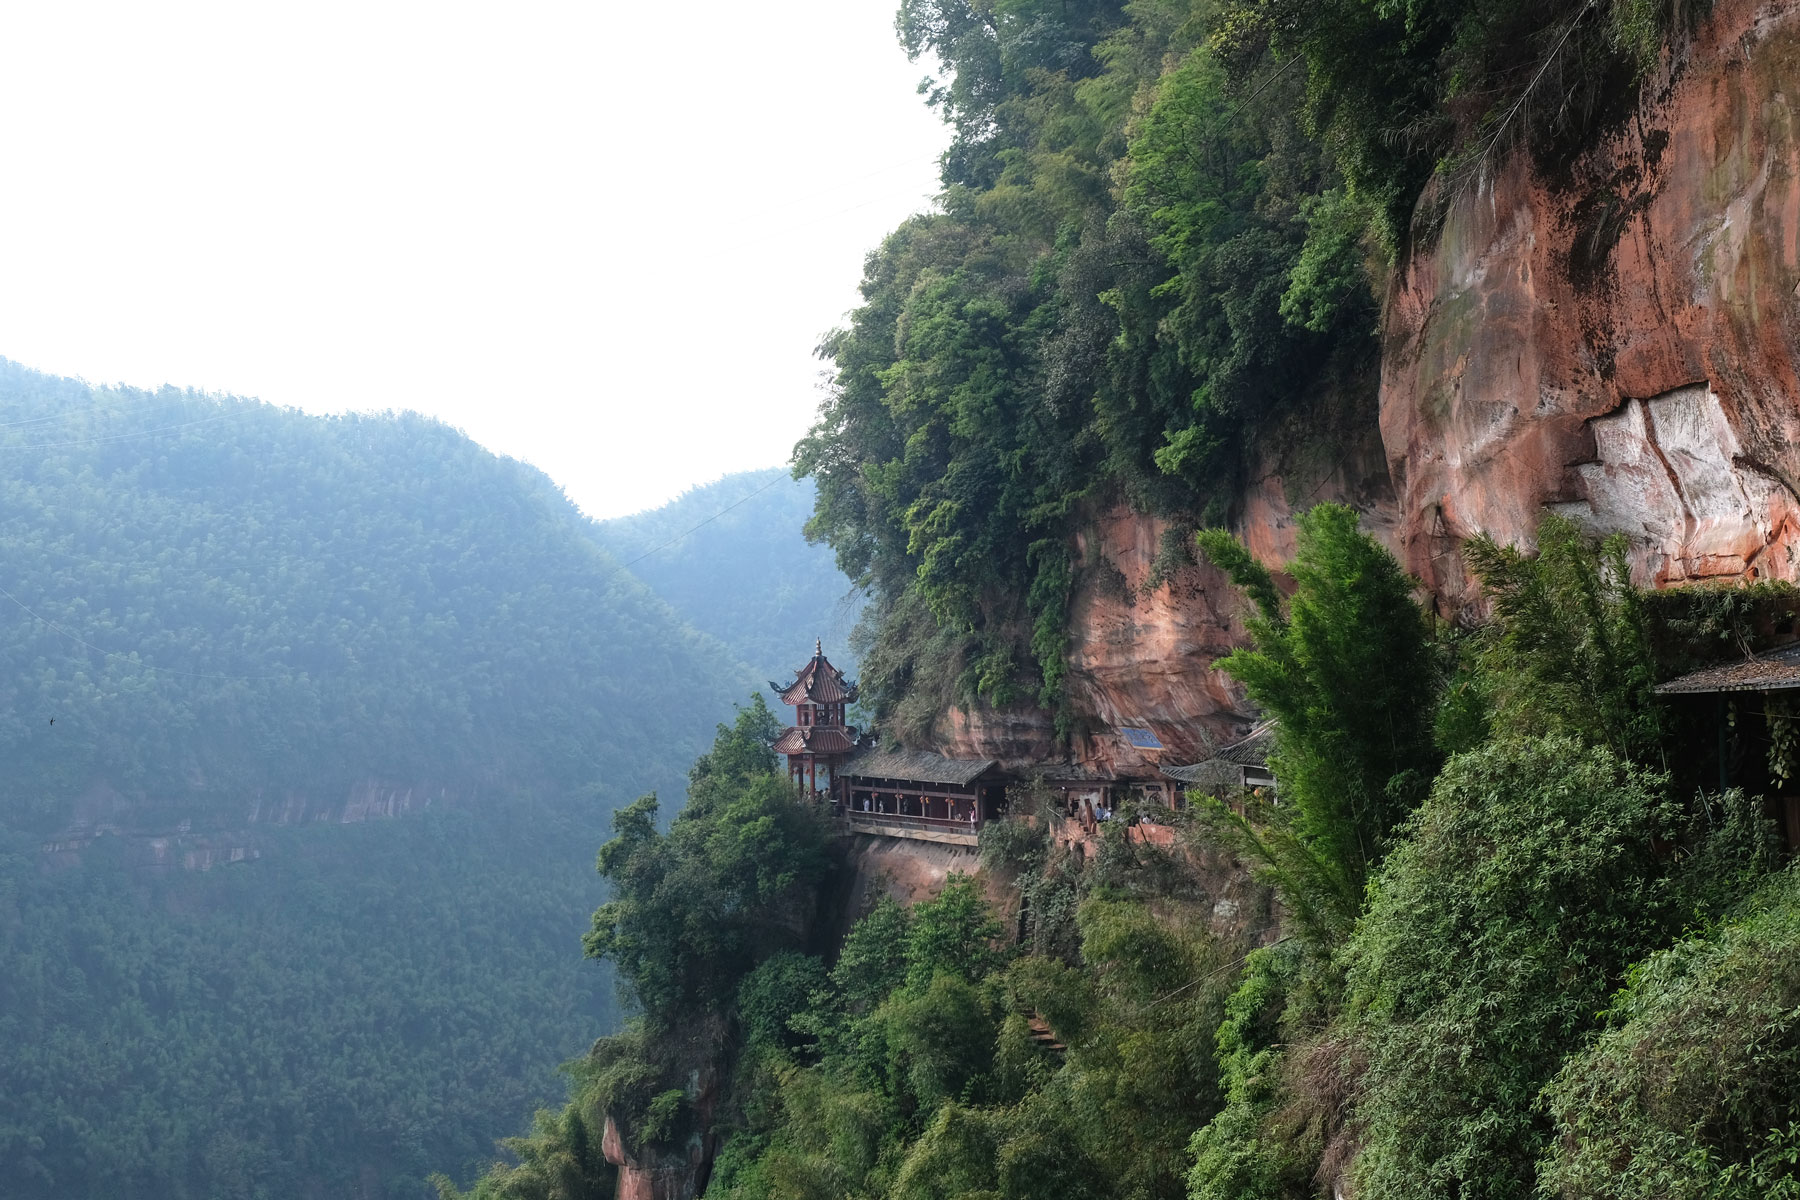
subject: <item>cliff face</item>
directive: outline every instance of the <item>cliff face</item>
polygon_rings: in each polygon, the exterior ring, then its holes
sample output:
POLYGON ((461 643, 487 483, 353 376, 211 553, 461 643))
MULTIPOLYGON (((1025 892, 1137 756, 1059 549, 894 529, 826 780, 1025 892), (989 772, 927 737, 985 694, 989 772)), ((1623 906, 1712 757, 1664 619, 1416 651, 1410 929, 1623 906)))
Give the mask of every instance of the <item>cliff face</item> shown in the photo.
POLYGON ((1486 187, 1454 198, 1437 242, 1399 272, 1389 298, 1382 363, 1381 426, 1403 515, 1398 541, 1406 565, 1451 609, 1470 594, 1456 546, 1473 532, 1528 544, 1542 508, 1555 507, 1599 531, 1627 534, 1639 582, 1665 584, 1704 578, 1795 577, 1800 453, 1800 6, 1773 0, 1722 0, 1691 42, 1680 46, 1645 90, 1637 112, 1549 180, 1516 155, 1486 187))
MULTIPOLYGON (((1529 546, 1542 511, 1555 508, 1600 533, 1624 532, 1639 583, 1665 585, 1710 578, 1800 578, 1800 6, 1787 0, 1720 0, 1707 20, 1667 58, 1633 113, 1549 178, 1517 153, 1481 188, 1424 201, 1446 209, 1440 233, 1395 274, 1385 308, 1377 418, 1365 405, 1318 397, 1300 419, 1264 438, 1260 467, 1233 506, 1235 531, 1267 562, 1291 557, 1293 514, 1325 499, 1351 503, 1449 614, 1474 600, 1459 548, 1475 532, 1529 546)), ((1243 640, 1239 603, 1216 570, 1186 565, 1158 587, 1147 587, 1170 527, 1122 507, 1095 515, 1077 547, 1081 568, 1071 613, 1070 696, 1089 727, 1075 737, 1069 757, 1100 774, 1149 774, 1154 767, 1113 732, 1120 725, 1149 726, 1168 748, 1162 761, 1194 761, 1209 741, 1234 735, 1247 721, 1240 693, 1210 662, 1243 640)), ((1061 758, 1047 715, 1026 709, 948 713, 937 731, 946 752, 1028 764, 1061 758)))
MULTIPOLYGON (((935 744, 951 756, 993 757, 1024 770, 1067 759, 1075 768, 1106 777, 1155 777, 1157 764, 1190 763, 1246 731, 1252 721, 1240 687, 1211 662, 1244 642, 1243 603, 1220 571, 1176 556, 1191 549, 1192 526, 1138 513, 1123 505, 1092 514, 1076 540, 1077 576, 1070 609, 1071 647, 1065 686, 1080 721, 1066 752, 1058 745, 1049 715, 1033 707, 949 711, 936 729, 935 744), (1123 725, 1150 728, 1166 748, 1153 760, 1133 748, 1115 731, 1123 725)), ((1294 514, 1326 500, 1350 504, 1363 514, 1364 527, 1391 544, 1400 519, 1377 432, 1372 381, 1360 397, 1331 393, 1313 397, 1300 413, 1262 438, 1249 480, 1232 505, 1232 528, 1264 561, 1285 562, 1294 554, 1294 514)))

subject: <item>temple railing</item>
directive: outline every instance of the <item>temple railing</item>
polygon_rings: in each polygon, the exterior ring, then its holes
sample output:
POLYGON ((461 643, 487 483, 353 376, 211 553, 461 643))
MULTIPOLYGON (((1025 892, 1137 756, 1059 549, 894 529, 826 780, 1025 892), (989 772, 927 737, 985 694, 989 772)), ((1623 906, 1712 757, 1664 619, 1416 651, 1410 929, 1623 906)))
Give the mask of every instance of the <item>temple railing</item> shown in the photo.
POLYGON ((909 838, 973 846, 978 844, 979 825, 963 820, 896 814, 855 811, 847 811, 843 817, 852 832, 909 838))

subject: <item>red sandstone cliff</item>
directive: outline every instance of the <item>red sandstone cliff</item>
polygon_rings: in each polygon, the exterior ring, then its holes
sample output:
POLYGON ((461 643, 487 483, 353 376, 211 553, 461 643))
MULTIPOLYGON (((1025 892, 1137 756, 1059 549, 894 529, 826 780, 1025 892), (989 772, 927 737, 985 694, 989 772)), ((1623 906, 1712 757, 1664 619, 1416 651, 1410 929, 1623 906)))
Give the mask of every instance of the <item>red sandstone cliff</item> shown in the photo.
MULTIPOLYGON (((1119 506, 1092 515, 1076 539, 1077 580, 1070 608, 1071 649, 1065 686, 1080 723, 1066 751, 1058 745, 1050 715, 1030 705, 1006 709, 950 710, 934 729, 934 745, 955 757, 993 757, 1022 770, 1043 769, 1061 761, 1102 776, 1153 777, 1157 763, 1191 763, 1245 731, 1253 720, 1238 685, 1211 663, 1244 641, 1242 602, 1220 572, 1209 565, 1185 565, 1153 584, 1167 541, 1190 538, 1193 529, 1119 506), (1135 750, 1115 731, 1122 726, 1148 727, 1166 747, 1154 760, 1135 750)), ((1322 501, 1342 501, 1362 511, 1364 527, 1392 544, 1399 519, 1380 441, 1372 392, 1361 399, 1332 395, 1315 398, 1303 416, 1267 433, 1260 448, 1258 468, 1235 505, 1234 530, 1263 560, 1285 562, 1294 552, 1293 516, 1322 501)))
POLYGON ((1721 0, 1692 41, 1679 45, 1645 88, 1637 113, 1577 158, 1567 177, 1549 181, 1516 155, 1487 186, 1455 198, 1437 244, 1417 254, 1397 276, 1389 297, 1382 363, 1381 424, 1403 517, 1399 540, 1405 563, 1450 608, 1468 592, 1457 543, 1478 530, 1505 542, 1527 543, 1543 507, 1557 508, 1601 531, 1627 534, 1641 581, 1661 584, 1708 577, 1796 577, 1796 481, 1800 476, 1800 5, 1789 0, 1721 0))
MULTIPOLYGON (((1262 470, 1236 502, 1234 528, 1267 561, 1290 556, 1292 514, 1324 499, 1353 504, 1447 612, 1471 596, 1459 548, 1476 531, 1528 545, 1542 510, 1551 506, 1602 532, 1625 532, 1641 582, 1664 584, 1711 577, 1800 577, 1800 0, 1721 0, 1698 31, 1669 54, 1631 119, 1602 135, 1554 181, 1516 154, 1485 187, 1454 197, 1439 235, 1396 272, 1386 303, 1378 416, 1358 404, 1323 397, 1301 421, 1265 439, 1262 470)), ((1076 545, 1081 573, 1071 610, 1070 699, 1085 723, 1068 752, 1075 765, 1103 774, 1145 774, 1153 767, 1114 732, 1119 725, 1150 726, 1165 744, 1164 761, 1189 761, 1245 724, 1241 694, 1210 662, 1243 638, 1238 603, 1215 570, 1187 566, 1159 588, 1145 588, 1166 531, 1164 522, 1120 508, 1095 515, 1076 545)), ((1046 714, 1026 708, 947 713, 935 733, 945 752, 1039 765, 1062 757, 1046 714)))

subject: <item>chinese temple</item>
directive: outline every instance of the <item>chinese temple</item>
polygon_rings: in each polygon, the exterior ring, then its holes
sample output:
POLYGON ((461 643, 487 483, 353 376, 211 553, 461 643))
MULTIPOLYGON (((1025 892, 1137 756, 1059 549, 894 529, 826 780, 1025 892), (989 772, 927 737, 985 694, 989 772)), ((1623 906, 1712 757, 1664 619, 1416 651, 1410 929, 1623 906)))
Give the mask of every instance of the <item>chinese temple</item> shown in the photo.
POLYGON ((955 759, 932 752, 870 746, 838 769, 838 801, 851 832, 893 837, 905 837, 975 846, 982 825, 1003 814, 1006 808, 1005 778, 994 759, 955 759))
POLYGON ((823 656, 822 643, 816 641, 814 657, 798 671, 793 682, 783 685, 770 681, 770 686, 784 704, 795 707, 795 724, 787 728, 771 748, 786 757, 791 780, 807 796, 831 795, 836 771, 859 748, 856 728, 845 725, 846 707, 858 698, 857 686, 823 656))

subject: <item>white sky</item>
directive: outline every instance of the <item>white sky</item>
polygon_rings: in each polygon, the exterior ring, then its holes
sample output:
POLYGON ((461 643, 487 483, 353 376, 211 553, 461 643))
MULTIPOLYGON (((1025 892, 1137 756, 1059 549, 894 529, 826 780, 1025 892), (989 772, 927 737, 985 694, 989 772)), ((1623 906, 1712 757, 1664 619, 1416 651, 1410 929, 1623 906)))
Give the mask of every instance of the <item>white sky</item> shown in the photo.
POLYGON ((819 404, 816 340, 854 305, 863 255, 932 193, 946 131, 913 90, 925 67, 909 64, 893 38, 894 0, 503 3, 55 3, 0 3, 0 354, 35 368, 99 382, 228 391, 316 411, 417 409, 459 426, 488 447, 538 464, 595 517, 647 508, 724 472, 783 463, 819 404))

